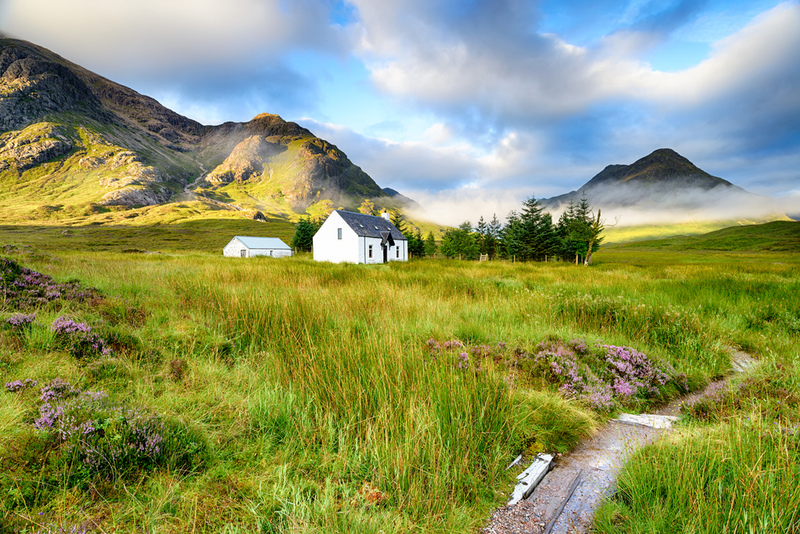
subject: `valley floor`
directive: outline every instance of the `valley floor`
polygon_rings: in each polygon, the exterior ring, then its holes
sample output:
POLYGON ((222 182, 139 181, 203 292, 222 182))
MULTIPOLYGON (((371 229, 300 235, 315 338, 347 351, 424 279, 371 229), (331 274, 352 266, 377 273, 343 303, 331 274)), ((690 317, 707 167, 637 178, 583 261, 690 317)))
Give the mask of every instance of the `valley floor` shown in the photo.
POLYGON ((146 248, 158 254, 124 253, 118 248, 145 250, 132 242, 110 250, 97 250, 87 237, 65 246, 68 236, 40 239, 3 228, 3 294, 0 311, 0 492, 3 496, 0 532, 475 532, 485 526, 491 510, 506 502, 516 471, 504 469, 517 454, 566 453, 617 413, 648 411, 724 375, 730 366, 730 346, 746 351, 760 362, 757 368, 694 400, 680 432, 636 453, 620 475, 618 493, 598 513, 595 528, 603 532, 783 532, 800 529, 799 461, 800 429, 800 301, 800 257, 793 253, 741 251, 737 253, 617 247, 599 250, 592 268, 559 263, 535 264, 425 260, 379 266, 317 264, 307 257, 239 259, 173 247, 176 242, 150 239, 146 248))

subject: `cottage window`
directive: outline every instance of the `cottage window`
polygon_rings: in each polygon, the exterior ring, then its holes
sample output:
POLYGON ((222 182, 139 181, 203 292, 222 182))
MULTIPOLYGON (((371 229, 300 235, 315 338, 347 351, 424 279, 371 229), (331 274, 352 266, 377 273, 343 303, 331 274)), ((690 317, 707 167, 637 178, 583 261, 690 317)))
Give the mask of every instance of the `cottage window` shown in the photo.
POLYGON ((341 240, 342 238, 342 228, 338 228, 337 230, 338 240, 341 240))
POLYGON ((246 258, 247 256, 247 251, 246 249, 242 249, 240 252, 240 254, 242 258, 246 258))
POLYGON ((368 248, 368 258, 373 258, 373 245, 369 245, 368 248))
POLYGON ((399 258, 399 246, 397 246, 396 249, 396 258, 399 258))

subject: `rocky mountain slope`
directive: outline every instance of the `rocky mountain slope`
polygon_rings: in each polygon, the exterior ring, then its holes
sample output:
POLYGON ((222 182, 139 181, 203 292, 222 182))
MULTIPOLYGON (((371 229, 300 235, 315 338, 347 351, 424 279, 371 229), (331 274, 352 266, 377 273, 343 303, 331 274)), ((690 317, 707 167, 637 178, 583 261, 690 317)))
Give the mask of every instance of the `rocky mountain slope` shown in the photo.
POLYGON ((607 208, 636 206, 641 209, 654 208, 696 208, 727 198, 744 199, 750 196, 756 197, 728 181, 711 175, 695 166, 692 162, 671 149, 661 148, 629 165, 610 165, 577 190, 566 194, 542 200, 542 204, 550 208, 557 208, 571 202, 578 202, 584 195, 594 205, 607 208))
POLYGON ((158 204, 193 203, 197 209, 251 209, 294 215, 324 201, 355 208, 365 198, 389 198, 378 185, 338 148, 296 124, 282 120, 278 115, 259 115, 249 122, 206 126, 167 109, 153 99, 82 68, 41 47, 20 40, 0 39, 0 212, 6 220, 83 217, 93 214, 158 204))

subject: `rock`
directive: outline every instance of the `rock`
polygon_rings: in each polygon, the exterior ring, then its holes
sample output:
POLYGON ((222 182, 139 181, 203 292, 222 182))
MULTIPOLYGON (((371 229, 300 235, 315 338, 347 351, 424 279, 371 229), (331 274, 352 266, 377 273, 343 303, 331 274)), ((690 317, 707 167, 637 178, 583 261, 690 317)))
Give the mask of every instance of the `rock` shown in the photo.
POLYGON ((62 128, 48 123, 39 123, 19 131, 8 132, 0 138, 3 142, 3 147, 0 151, 0 160, 6 163, 4 167, 14 166, 20 171, 26 170, 70 152, 74 146, 73 142, 67 137, 62 128))
POLYGON ((245 217, 246 217, 253 220, 259 221, 266 222, 267 220, 263 213, 260 211, 249 211, 245 213, 245 217))
POLYGON ((171 196, 168 191, 164 190, 159 191, 138 186, 131 186, 119 190, 110 192, 102 197, 100 204, 106 206, 124 206, 133 207, 153 205, 162 203, 167 201, 171 196))

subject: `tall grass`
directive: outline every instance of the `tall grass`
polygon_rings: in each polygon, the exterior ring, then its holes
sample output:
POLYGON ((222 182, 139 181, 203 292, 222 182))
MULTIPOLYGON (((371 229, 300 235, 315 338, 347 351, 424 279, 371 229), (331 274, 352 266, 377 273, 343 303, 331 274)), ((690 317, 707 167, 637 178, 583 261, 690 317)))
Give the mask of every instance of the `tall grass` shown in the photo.
MULTIPOLYGON (((754 353, 788 357, 796 343, 798 265, 790 260, 781 265, 721 262, 641 265, 602 261, 592 270, 561 264, 473 263, 430 261, 374 266, 316 264, 306 258, 237 260, 207 255, 60 254, 58 258, 38 254, 19 260, 62 279, 77 278, 100 289, 107 297, 89 306, 55 306, 42 316, 45 322, 67 312, 115 343, 112 357, 82 363, 59 351, 42 331, 25 341, 0 341, 0 370, 4 379, 59 377, 147 408, 203 432, 210 450, 205 468, 189 475, 166 468, 102 491, 101 500, 65 489, 52 495, 52 508, 33 500, 14 509, 14 528, 40 513, 67 526, 98 516, 120 531, 208 532, 449 532, 476 529, 512 486, 512 472, 503 471, 512 457, 533 447, 565 452, 605 417, 549 388, 513 379, 515 370, 494 359, 473 360, 466 370, 448 355, 433 355, 425 342, 430 338, 530 350, 548 336, 630 346, 671 363, 696 386, 724 373, 729 364, 727 345, 743 346, 754 353), (81 513, 51 515, 69 502, 79 502, 81 513)), ((20 427, 20 410, 35 410, 34 398, 0 409, 3 428, 20 427)), ((0 447, 16 447, 9 438, 0 447)))
POLYGON ((692 428, 650 446, 636 454, 625 467, 618 481, 618 493, 614 501, 608 504, 598 513, 595 526, 598 532, 631 533, 637 532, 712 533, 724 532, 737 533, 797 532, 800 528, 800 453, 797 429, 788 429, 756 412, 745 418, 735 418, 716 427, 692 428))

